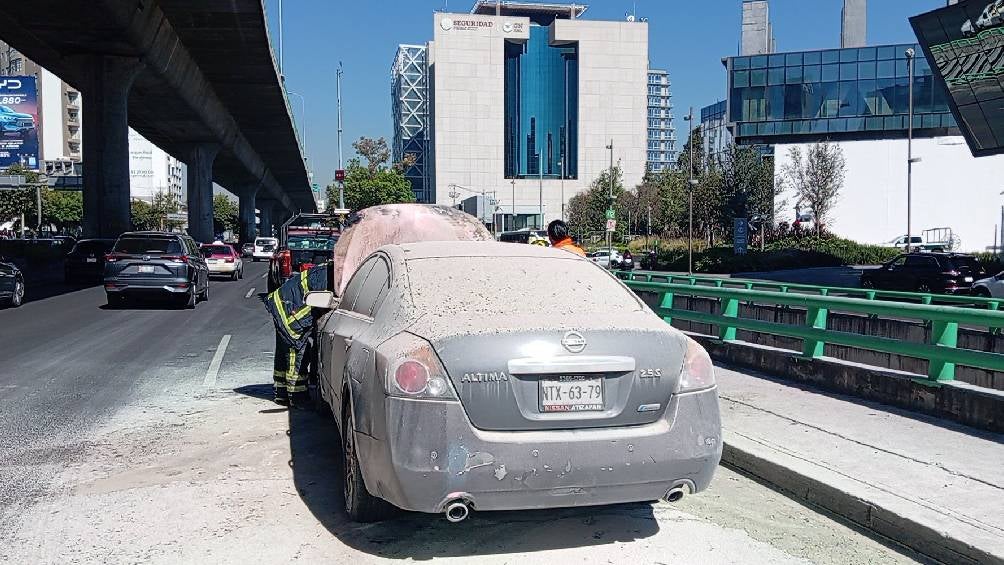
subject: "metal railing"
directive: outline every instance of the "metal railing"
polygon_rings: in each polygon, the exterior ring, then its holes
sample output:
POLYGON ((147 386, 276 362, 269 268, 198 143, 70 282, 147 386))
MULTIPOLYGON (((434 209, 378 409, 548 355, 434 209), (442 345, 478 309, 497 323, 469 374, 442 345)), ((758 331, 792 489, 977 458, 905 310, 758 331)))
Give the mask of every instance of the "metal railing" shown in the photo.
POLYGON ((904 303, 871 299, 795 293, 786 291, 731 288, 722 285, 681 284, 638 280, 640 274, 621 273, 624 283, 634 291, 656 293, 660 299, 655 311, 669 324, 675 319, 712 325, 718 327, 718 337, 724 341, 735 341, 737 329, 803 340, 803 355, 813 358, 822 357, 826 343, 923 359, 929 362, 928 378, 932 381, 954 381, 956 365, 999 371, 1004 370, 1004 355, 995 353, 957 348, 959 324, 995 329, 1004 327, 1004 312, 987 309, 963 308, 955 306, 904 303), (931 334, 928 343, 916 343, 891 338, 827 329, 828 313, 835 311, 917 320, 931 325, 931 334), (741 303, 805 308, 806 319, 803 325, 739 317, 741 303), (720 304, 719 314, 679 309, 676 299, 679 295, 717 300, 720 304))
POLYGON ((964 295, 948 295, 933 293, 927 293, 813 285, 773 281, 678 274, 655 271, 617 271, 617 276, 623 280, 639 280, 649 282, 660 282, 752 290, 761 290, 785 293, 791 292, 824 296, 839 296, 872 300, 881 299, 915 303, 927 305, 937 303, 972 306, 998 311, 1004 299, 964 295))

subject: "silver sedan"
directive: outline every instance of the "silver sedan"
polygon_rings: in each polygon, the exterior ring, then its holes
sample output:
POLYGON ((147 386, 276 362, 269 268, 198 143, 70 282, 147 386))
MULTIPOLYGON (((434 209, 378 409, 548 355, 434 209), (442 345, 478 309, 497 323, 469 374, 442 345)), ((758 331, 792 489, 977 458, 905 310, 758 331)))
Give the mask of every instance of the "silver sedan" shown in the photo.
POLYGON ((338 421, 345 460, 345 502, 349 517, 360 522, 381 519, 390 505, 409 510, 444 514, 450 521, 461 521, 472 511, 568 507, 678 498, 707 488, 720 459, 722 447, 717 390, 712 363, 703 348, 654 314, 622 283, 596 265, 567 252, 537 246, 473 241, 386 244, 360 264, 337 299, 329 293, 311 293, 308 303, 333 309, 319 322, 320 391, 338 421))

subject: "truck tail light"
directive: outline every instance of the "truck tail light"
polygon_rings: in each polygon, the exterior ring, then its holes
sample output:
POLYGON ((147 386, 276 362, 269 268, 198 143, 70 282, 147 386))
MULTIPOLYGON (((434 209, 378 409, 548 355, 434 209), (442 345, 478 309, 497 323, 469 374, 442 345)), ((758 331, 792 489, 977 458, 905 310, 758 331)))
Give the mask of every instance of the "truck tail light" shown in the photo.
POLYGON ((281 278, 287 278, 292 275, 291 254, 289 250, 285 250, 278 253, 279 271, 281 278))

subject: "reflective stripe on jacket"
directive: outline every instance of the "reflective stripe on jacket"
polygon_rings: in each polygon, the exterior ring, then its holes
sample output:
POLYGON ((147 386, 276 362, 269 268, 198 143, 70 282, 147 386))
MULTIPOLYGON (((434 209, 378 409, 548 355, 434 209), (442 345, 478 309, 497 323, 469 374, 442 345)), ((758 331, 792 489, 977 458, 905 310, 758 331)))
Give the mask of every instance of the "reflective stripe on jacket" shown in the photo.
POLYGON ((264 305, 272 316, 278 336, 295 351, 301 351, 305 346, 314 322, 312 308, 306 304, 306 294, 311 291, 327 290, 329 264, 322 264, 301 272, 296 276, 291 277, 277 289, 268 295, 264 305))

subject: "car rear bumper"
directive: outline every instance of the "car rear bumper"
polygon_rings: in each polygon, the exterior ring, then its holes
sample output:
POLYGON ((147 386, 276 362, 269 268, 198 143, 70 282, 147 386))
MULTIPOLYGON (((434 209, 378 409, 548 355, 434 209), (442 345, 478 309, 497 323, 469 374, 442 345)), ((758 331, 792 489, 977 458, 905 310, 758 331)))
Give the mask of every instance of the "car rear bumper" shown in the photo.
POLYGON ((132 294, 185 294, 189 292, 192 285, 186 278, 152 278, 148 279, 134 278, 104 278, 104 290, 109 293, 132 294))
POLYGON ((386 398, 385 404, 388 438, 383 440, 356 432, 356 446, 368 491, 406 510, 435 513, 443 512, 447 502, 461 498, 477 510, 507 510, 583 506, 658 500, 674 487, 684 487, 692 493, 706 489, 721 458, 722 446, 717 390, 713 389, 674 396, 663 417, 651 424, 614 428, 505 432, 476 430, 470 423, 461 404, 386 398))
POLYGON ((208 269, 211 274, 231 274, 237 271, 237 263, 208 263, 208 269))
POLYGON ((271 252, 267 252, 263 253, 255 252, 257 253, 252 253, 252 257, 255 259, 260 259, 267 260, 271 259, 272 255, 272 253, 271 252))

